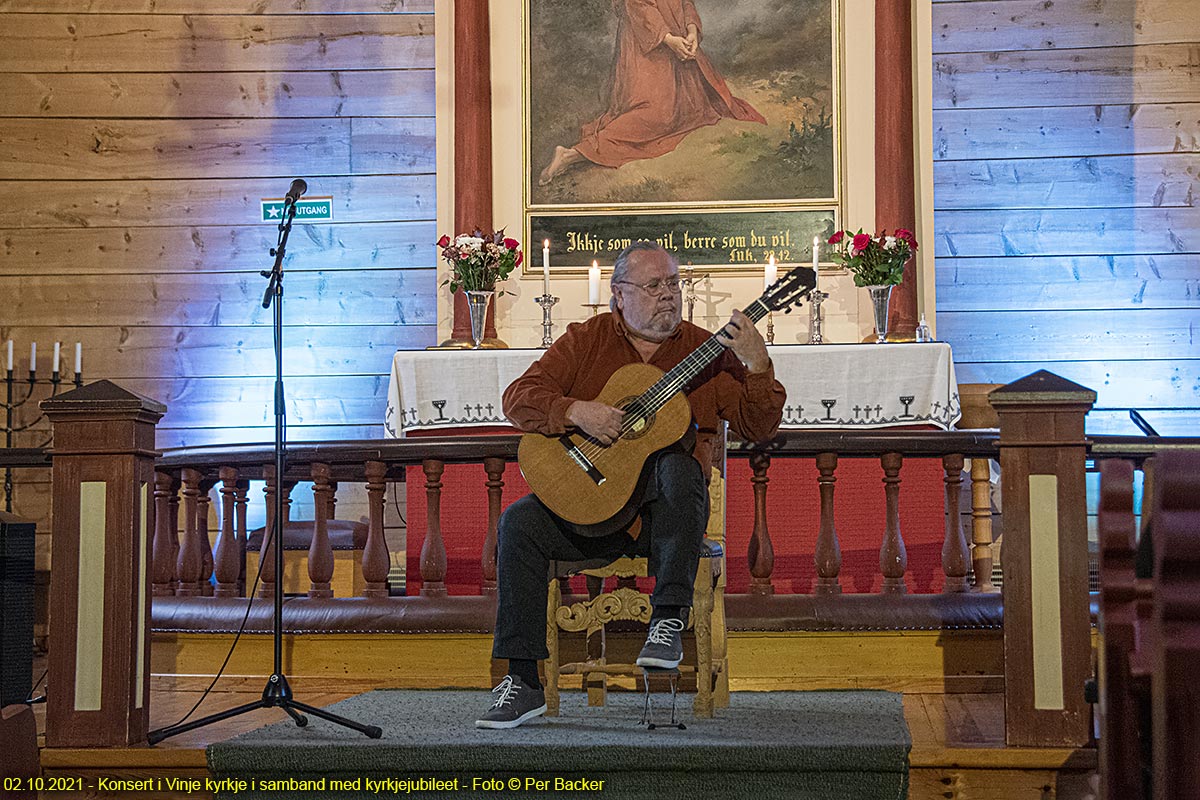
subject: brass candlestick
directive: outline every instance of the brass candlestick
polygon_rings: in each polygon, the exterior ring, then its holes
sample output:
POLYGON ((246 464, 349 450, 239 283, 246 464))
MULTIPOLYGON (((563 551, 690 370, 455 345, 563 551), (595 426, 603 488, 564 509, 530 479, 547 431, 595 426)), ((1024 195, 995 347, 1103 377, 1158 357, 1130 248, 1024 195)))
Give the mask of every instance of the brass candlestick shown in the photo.
POLYGON ((768 312, 766 332, 766 343, 772 345, 774 344, 774 335, 773 312, 768 312))
POLYGON ((535 302, 542 307, 543 313, 543 331, 542 348, 548 348, 553 342, 553 338, 552 331, 553 327, 552 316, 552 308, 559 300, 559 298, 548 294, 544 294, 535 298, 535 302))
POLYGON ((606 304, 600 303, 584 303, 582 305, 591 309, 591 316, 593 317, 597 315, 599 309, 606 304))

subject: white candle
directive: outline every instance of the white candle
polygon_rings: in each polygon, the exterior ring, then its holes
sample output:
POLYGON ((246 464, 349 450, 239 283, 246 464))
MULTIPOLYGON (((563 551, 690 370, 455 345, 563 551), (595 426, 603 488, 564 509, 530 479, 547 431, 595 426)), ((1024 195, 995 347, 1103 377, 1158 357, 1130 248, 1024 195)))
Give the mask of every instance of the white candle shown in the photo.
POLYGON ((36 373, 36 342, 31 342, 30 361, 30 368, 29 366, 30 373, 36 373))
POLYGON ((598 266, 598 262, 594 261, 588 272, 588 303, 596 305, 600 304, 600 270, 598 266))
POLYGON ((817 236, 813 236, 812 259, 812 265, 815 272, 819 267, 819 241, 817 236))
POLYGON ((7 340, 7 351, 6 368, 8 372, 12 372, 13 368, 13 350, 14 344, 12 339, 7 340))
POLYGON ((81 374, 82 358, 81 356, 82 352, 82 347, 80 342, 77 342, 75 346, 74 374, 77 376, 81 374))
POLYGON ((550 277, 549 254, 549 241, 548 239, 543 242, 543 257, 542 261, 543 279, 543 294, 549 296, 550 294, 550 277))
POLYGON ((54 344, 53 365, 52 373, 58 373, 60 369, 60 365, 61 343, 56 341, 54 344))
POLYGON ((764 269, 764 288, 768 288, 776 282, 777 278, 777 267, 773 253, 769 258, 768 262, 764 269))

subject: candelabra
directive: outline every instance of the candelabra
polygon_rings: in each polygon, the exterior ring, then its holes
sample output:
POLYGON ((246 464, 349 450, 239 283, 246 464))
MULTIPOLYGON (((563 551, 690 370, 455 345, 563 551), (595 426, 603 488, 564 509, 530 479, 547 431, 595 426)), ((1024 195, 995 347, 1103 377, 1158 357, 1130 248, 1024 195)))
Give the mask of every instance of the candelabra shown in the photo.
POLYGON ((553 333, 552 308, 559 301, 558 297, 552 296, 547 293, 535 298, 535 302, 543 309, 543 337, 541 345, 543 349, 550 347, 553 342, 553 333))
POLYGON ((597 303, 584 303, 582 305, 591 309, 591 316, 593 317, 597 315, 600 308, 607 304, 597 303))
MULTIPOLYGON (((17 379, 14 369, 8 368, 6 372, 5 385, 5 448, 12 448, 14 434, 30 430, 43 420, 44 415, 40 414, 32 420, 22 425, 16 425, 14 421, 14 412, 31 401, 37 387, 48 383, 51 387, 50 397, 57 396, 63 379, 59 371, 55 370, 49 379, 37 379, 36 370, 31 369, 26 379, 17 379), (23 384, 28 387, 23 397, 16 399, 17 384, 23 384)), ((11 468, 6 467, 4 473, 4 485, 5 511, 11 513, 12 509, 13 481, 11 468)), ((73 382, 77 388, 82 386, 82 374, 78 372, 74 376, 73 382)), ((50 444, 53 435, 47 435, 46 440, 35 446, 44 448, 50 444)))
POLYGON ((829 297, 829 294, 818 289, 814 289, 809 295, 810 303, 810 327, 809 344, 824 344, 822 329, 822 318, 821 305, 823 301, 829 297))

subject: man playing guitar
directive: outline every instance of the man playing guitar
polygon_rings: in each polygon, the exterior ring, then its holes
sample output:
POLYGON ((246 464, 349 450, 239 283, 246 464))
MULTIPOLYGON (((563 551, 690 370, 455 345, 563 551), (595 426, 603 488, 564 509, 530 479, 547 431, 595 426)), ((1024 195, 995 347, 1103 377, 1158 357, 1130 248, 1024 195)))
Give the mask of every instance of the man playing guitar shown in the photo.
POLYGON ((538 676, 537 661, 546 658, 546 606, 551 560, 600 566, 627 554, 649 557, 649 574, 655 578, 649 634, 636 663, 645 667, 674 668, 682 661, 682 632, 686 626, 708 513, 707 483, 721 418, 744 440, 760 441, 773 437, 781 421, 786 392, 777 380, 763 339, 749 317, 737 310, 715 338, 702 328, 682 321, 678 262, 655 242, 637 241, 618 254, 611 279, 612 311, 572 325, 502 396, 505 414, 520 430, 553 438, 576 432, 600 456, 623 437, 636 438, 625 417, 630 412, 596 400, 614 373, 627 364, 648 364, 668 372, 712 338, 725 349, 682 388, 691 409, 687 436, 647 457, 635 490, 623 510, 602 524, 577 525, 552 512, 538 495, 527 495, 509 506, 499 520, 497 564, 498 606, 492 656, 509 660, 508 676, 492 691, 498 698, 475 723, 480 728, 512 728, 546 712, 544 695, 538 676), (640 517, 641 531, 631 536, 630 523, 640 517))

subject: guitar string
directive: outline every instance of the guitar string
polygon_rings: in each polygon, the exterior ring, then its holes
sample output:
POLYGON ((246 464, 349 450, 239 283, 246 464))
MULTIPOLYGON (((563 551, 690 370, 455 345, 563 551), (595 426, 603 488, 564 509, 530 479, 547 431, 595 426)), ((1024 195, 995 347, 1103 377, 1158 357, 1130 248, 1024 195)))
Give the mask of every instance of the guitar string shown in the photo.
MULTIPOLYGON (((618 440, 663 407, 682 388, 727 347, 716 339, 715 333, 677 365, 668 371, 631 405, 641 405, 640 414, 624 417, 618 440)), ((605 446, 588 436, 586 444, 577 447, 578 451, 595 466, 611 450, 612 446, 605 446)), ((743 313, 755 324, 770 311, 760 298, 751 303, 743 313)))

